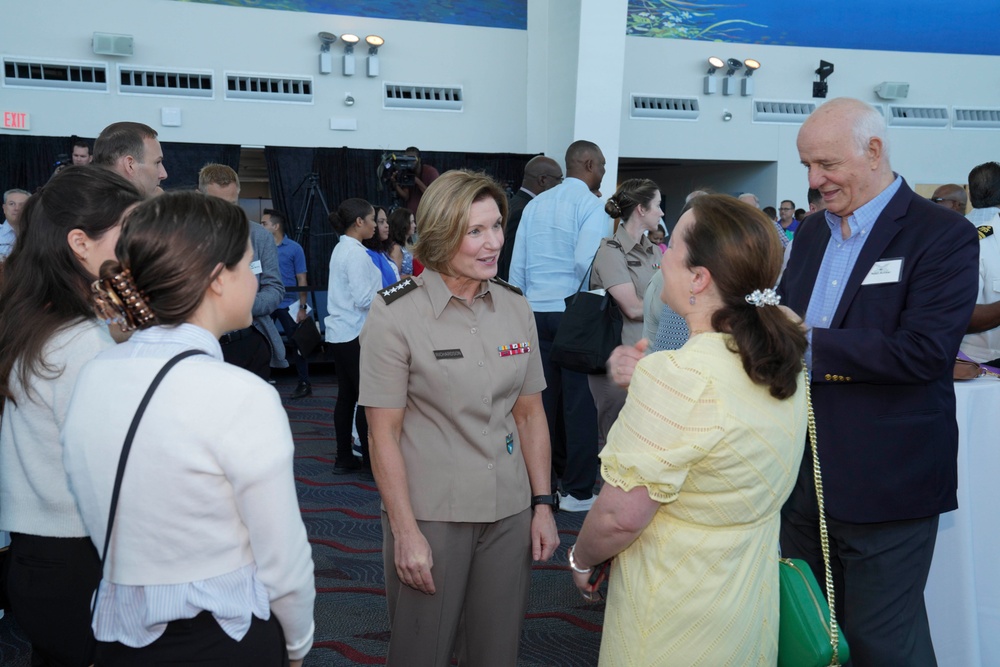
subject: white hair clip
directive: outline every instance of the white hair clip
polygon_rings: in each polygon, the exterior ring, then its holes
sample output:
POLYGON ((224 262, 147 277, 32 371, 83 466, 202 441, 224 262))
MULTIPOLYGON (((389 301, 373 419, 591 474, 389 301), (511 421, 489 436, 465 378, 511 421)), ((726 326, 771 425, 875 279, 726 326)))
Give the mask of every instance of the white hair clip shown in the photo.
POLYGON ((763 290, 754 290, 752 293, 745 296, 746 302, 757 307, 772 306, 778 306, 780 303, 780 297, 774 288, 766 288, 763 290))

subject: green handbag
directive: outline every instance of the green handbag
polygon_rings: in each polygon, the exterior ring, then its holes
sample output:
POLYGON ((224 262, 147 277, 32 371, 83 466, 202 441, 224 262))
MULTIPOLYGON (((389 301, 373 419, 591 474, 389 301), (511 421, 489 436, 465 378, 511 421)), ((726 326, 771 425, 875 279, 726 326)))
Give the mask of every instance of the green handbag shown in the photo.
POLYGON ((820 535, 824 562, 826 589, 830 595, 828 604, 810 567, 804 560, 779 558, 780 615, 779 624, 778 667, 823 667, 840 665, 850 659, 849 648, 837 625, 832 575, 830 565, 829 547, 816 436, 815 420, 807 376, 805 386, 808 410, 808 428, 813 457, 813 469, 819 512, 820 535))

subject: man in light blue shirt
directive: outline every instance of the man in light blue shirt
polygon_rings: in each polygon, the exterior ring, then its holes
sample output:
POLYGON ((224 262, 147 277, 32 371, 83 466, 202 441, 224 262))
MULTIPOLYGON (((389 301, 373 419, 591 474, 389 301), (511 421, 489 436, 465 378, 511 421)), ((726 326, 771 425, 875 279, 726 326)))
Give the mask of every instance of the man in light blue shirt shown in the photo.
POLYGON ((581 140, 570 145, 566 154, 566 178, 563 183, 538 195, 525 207, 515 240, 510 269, 510 282, 522 289, 534 312, 547 386, 542 395, 553 449, 554 476, 560 478, 565 496, 560 508, 570 511, 587 511, 593 503, 593 490, 599 467, 597 455, 597 416, 586 375, 563 369, 550 362, 552 344, 565 307, 564 299, 578 290, 588 272, 602 238, 611 235, 611 220, 604 210, 603 201, 592 193, 599 190, 605 171, 605 159, 600 148, 592 142, 581 140))
POLYGON ((952 371, 955 356, 973 310, 977 287, 978 241, 975 229, 960 215, 915 194, 891 168, 883 114, 860 99, 838 98, 821 105, 802 125, 796 142, 811 187, 819 190, 828 210, 808 216, 796 232, 793 248, 779 286, 783 303, 804 318, 808 327, 810 382, 827 529, 821 542, 812 458, 808 444, 795 486, 782 510, 781 555, 806 560, 821 579, 825 552, 830 558, 838 620, 851 649, 851 664, 860 667, 891 665, 936 666, 923 593, 934 551, 940 514, 956 509, 958 432, 952 371))
POLYGON ((18 222, 21 210, 30 195, 27 191, 19 189, 10 189, 4 193, 2 207, 5 220, 0 227, 0 261, 4 260, 13 249, 18 229, 18 222))

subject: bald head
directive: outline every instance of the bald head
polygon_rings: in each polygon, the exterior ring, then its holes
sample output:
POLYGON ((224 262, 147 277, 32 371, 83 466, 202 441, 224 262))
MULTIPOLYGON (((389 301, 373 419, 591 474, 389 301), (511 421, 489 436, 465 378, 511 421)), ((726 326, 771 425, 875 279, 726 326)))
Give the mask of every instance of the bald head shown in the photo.
POLYGON ((965 215, 967 202, 967 195, 965 190, 961 185, 955 184, 945 184, 937 188, 932 195, 931 200, 943 207, 951 209, 960 214, 965 215))
POLYGON ((584 140, 579 140, 574 142, 568 147, 565 160, 567 176, 580 179, 587 184, 590 191, 599 190, 602 181, 606 170, 606 161, 600 148, 592 142, 584 140))
POLYGON ((554 159, 540 155, 532 158, 525 166, 522 187, 536 195, 541 193, 561 183, 563 179, 562 169, 554 159))
POLYGON ((889 162, 884 119, 878 111, 863 101, 850 98, 837 98, 822 105, 804 122, 798 134, 797 145, 801 163, 808 168, 809 187, 819 190, 827 207, 833 214, 845 219, 869 202, 891 184, 894 178, 889 162))

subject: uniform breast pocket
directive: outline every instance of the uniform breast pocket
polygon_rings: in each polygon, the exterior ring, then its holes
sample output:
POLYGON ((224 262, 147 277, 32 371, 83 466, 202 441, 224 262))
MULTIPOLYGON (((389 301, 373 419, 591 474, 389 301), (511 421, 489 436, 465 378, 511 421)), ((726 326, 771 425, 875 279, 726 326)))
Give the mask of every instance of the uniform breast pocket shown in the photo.
POLYGON ((992 289, 993 293, 1000 293, 1000 280, 993 280, 992 283, 992 289))

